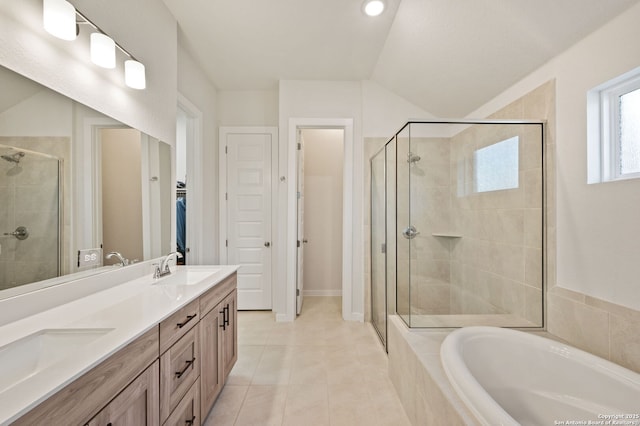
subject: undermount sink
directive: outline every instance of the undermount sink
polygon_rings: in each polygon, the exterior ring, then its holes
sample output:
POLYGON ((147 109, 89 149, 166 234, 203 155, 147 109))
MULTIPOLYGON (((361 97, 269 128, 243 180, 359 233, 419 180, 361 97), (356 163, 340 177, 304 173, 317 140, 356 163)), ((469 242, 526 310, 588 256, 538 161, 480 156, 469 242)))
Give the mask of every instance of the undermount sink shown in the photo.
POLYGON ((109 328, 89 329, 79 328, 77 329, 45 329, 8 344, 0 348, 0 393, 39 373, 65 358, 72 356, 80 348, 89 344, 113 330, 109 328))
POLYGON ((209 276, 219 271, 219 268, 204 268, 200 269, 175 270, 171 275, 158 279, 157 284, 164 285, 192 285, 200 283, 209 276))

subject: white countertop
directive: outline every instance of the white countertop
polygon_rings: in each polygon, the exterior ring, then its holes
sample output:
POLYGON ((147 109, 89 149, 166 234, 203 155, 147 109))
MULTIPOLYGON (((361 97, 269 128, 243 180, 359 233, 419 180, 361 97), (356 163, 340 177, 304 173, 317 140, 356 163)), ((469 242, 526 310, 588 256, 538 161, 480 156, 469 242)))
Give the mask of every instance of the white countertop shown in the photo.
POLYGON ((0 350, 6 345, 44 329, 95 328, 114 329, 75 351, 72 356, 64 358, 51 366, 0 393, 0 425, 8 424, 22 415, 158 324, 177 310, 194 300, 237 270, 237 266, 183 266, 174 268, 172 275, 154 280, 150 274, 4 325, 0 327, 0 350), (215 272, 194 284, 186 285, 176 285, 162 284, 168 278, 174 279, 190 271, 214 270, 215 272))

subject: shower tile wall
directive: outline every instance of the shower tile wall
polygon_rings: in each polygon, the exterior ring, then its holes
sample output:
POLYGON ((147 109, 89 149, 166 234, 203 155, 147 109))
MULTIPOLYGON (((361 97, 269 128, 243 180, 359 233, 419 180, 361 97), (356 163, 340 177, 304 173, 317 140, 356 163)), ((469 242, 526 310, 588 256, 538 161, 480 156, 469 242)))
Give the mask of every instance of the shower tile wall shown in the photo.
MULTIPOLYGON (((401 167, 408 167, 411 178, 411 206, 411 223, 421 233, 407 244, 399 244, 398 259, 406 259, 409 245, 412 257, 411 268, 411 311, 412 315, 429 314, 450 314, 450 277, 451 269, 449 239, 431 236, 432 234, 447 232, 451 229, 449 166, 450 160, 450 143, 448 138, 412 138, 410 150, 414 154, 419 156, 420 160, 409 166, 404 158, 399 159, 401 167)), ((400 278, 400 272, 410 270, 399 265, 398 273, 400 278)), ((409 207, 398 205, 399 210, 409 207)))
POLYGON ((514 126, 479 125, 468 128, 451 139, 451 208, 453 227, 463 237, 452 241, 451 314, 487 314, 502 313, 513 314, 530 322, 518 325, 541 325, 542 275, 542 198, 541 135, 539 126, 514 126), (519 177, 517 188, 496 191, 478 192, 473 189, 473 177, 468 175, 475 154, 478 150, 515 136, 519 136, 519 177))
MULTIPOLYGON (((57 257, 52 255, 60 250, 58 239, 58 169, 57 162, 51 159, 44 159, 28 154, 21 159, 19 167, 4 161, 0 166, 0 234, 13 231, 17 226, 27 225, 30 235, 26 240, 19 241, 15 238, 0 235, 0 289, 50 278, 57 276, 59 266, 57 257)), ((59 137, 0 137, 0 144, 33 151, 45 153, 64 159, 70 157, 69 138, 59 137)), ((69 247, 69 216, 64 214, 64 249, 69 247)), ((65 172, 65 187, 69 178, 65 172)), ((66 198, 64 205, 70 203, 66 198)))

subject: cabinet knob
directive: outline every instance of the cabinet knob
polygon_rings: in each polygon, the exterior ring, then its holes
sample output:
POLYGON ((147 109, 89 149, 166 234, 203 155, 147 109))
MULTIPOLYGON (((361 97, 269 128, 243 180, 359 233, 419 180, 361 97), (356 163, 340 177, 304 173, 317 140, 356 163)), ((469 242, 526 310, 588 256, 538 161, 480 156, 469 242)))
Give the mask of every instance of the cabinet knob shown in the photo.
POLYGON ((271 244, 269 243, 271 242, 265 242, 264 245, 265 247, 269 248, 271 244))

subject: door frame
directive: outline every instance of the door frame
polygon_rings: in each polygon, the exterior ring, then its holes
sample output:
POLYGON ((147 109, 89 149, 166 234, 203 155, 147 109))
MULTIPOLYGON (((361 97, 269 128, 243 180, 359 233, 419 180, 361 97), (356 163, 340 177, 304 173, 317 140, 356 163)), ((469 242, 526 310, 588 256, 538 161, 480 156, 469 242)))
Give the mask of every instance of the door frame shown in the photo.
MULTIPOLYGON (((264 126, 219 126, 219 190, 219 232, 220 237, 219 242, 220 264, 224 265, 228 264, 227 245, 228 234, 227 230, 227 207, 226 203, 227 183, 227 170, 226 137, 228 133, 262 134, 267 133, 271 134, 272 139, 271 154, 271 192, 272 199, 271 208, 271 233, 272 237, 271 246, 271 250, 277 250, 277 244, 275 244, 277 237, 278 199, 278 156, 279 150, 278 127, 264 126)), ((271 274, 270 278, 271 286, 271 302, 272 310, 275 305, 275 296, 277 293, 275 277, 276 273, 277 258, 276 251, 273 251, 271 257, 271 274)))
MULTIPOLYGON (((187 197, 188 207, 186 211, 186 240, 189 251, 186 257, 187 264, 199 265, 203 263, 203 236, 201 231, 203 222, 202 204, 203 194, 202 186, 203 178, 203 144, 202 140, 203 130, 203 114, 201 110, 184 96, 178 92, 177 107, 185 113, 187 119, 186 124, 186 161, 188 193, 187 197)), ((176 218, 175 203, 176 197, 175 154, 172 159, 173 181, 172 187, 173 213, 172 217, 176 218)), ((175 247, 176 235, 172 235, 172 241, 175 247)), ((173 149, 177 149, 174 144, 173 149)))
MULTIPOLYGON (((311 128, 344 129, 343 186, 343 228, 342 247, 343 251, 342 272, 342 316, 344 320, 358 320, 352 314, 353 282, 353 248, 354 244, 353 211, 354 173, 353 169, 354 159, 354 138, 353 119, 347 118, 289 118, 288 137, 288 181, 287 192, 288 196, 287 217, 296 218, 297 200, 296 196, 297 188, 297 129, 311 128)), ((296 316, 296 291, 297 221, 289 220, 287 226, 287 263, 286 310, 287 318, 283 320, 293 321, 296 316)))

